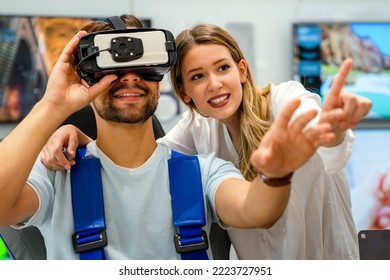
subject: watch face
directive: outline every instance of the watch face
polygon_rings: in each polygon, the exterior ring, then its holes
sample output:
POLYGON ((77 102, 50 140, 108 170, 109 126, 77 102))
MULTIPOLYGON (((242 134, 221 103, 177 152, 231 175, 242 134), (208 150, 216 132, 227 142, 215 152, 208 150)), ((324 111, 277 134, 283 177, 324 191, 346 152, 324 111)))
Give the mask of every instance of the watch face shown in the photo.
POLYGON ((13 255, 9 249, 1 235, 0 236, 0 260, 14 260, 14 256, 13 255))

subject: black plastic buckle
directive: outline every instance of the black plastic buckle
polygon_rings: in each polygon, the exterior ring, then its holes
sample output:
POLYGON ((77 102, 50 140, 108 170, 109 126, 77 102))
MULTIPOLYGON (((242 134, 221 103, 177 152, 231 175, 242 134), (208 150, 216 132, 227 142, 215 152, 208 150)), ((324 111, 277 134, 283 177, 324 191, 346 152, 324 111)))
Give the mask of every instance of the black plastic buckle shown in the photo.
POLYGON ((174 241, 177 254, 178 253, 186 253, 195 251, 206 250, 209 248, 208 240, 206 232, 202 230, 202 242, 198 243, 190 244, 186 245, 182 245, 180 239, 180 234, 176 233, 174 237, 174 241))
POLYGON ((79 235, 76 233, 73 234, 72 237, 73 244, 74 250, 76 253, 80 253, 96 249, 101 248, 107 246, 107 238, 106 229, 104 228, 102 229, 101 230, 100 237, 98 240, 83 244, 77 244, 78 238, 79 240, 79 235))

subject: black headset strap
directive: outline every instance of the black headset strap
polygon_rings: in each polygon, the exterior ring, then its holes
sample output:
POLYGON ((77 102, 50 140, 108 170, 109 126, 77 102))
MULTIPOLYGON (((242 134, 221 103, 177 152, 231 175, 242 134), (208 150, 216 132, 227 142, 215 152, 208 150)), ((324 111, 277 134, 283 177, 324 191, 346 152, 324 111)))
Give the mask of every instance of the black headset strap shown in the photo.
POLYGON ((114 17, 109 17, 106 19, 106 23, 107 21, 113 29, 118 30, 123 29, 127 29, 127 28, 125 24, 121 18, 117 16, 112 16, 114 17))

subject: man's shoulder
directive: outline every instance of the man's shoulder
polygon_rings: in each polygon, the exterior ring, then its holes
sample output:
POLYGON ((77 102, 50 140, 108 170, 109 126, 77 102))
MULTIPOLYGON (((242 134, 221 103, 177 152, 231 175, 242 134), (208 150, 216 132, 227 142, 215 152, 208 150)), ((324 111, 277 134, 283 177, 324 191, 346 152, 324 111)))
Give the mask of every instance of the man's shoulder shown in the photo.
POLYGON ((207 174, 211 174, 219 176, 224 176, 242 178, 241 172, 236 168, 232 162, 222 159, 216 156, 215 152, 211 152, 213 153, 199 154, 197 155, 199 159, 199 162, 201 166, 202 172, 207 172, 207 174))

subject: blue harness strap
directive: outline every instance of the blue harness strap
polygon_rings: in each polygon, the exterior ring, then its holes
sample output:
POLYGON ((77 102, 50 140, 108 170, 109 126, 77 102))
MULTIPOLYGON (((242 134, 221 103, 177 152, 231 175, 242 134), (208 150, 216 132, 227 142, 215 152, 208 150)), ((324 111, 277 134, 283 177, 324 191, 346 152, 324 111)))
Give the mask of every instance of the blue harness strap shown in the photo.
POLYGON ((169 168, 169 175, 172 203, 174 226, 178 228, 178 233, 175 234, 174 239, 176 250, 181 256, 181 260, 207 260, 208 239, 206 232, 201 229, 206 223, 202 184, 200 175, 201 173, 197 156, 190 156, 182 154, 172 150, 172 154, 171 158, 168 162, 169 168))
POLYGON ((80 254, 80 260, 97 260, 106 259, 104 248, 107 244, 106 226, 105 224, 103 195, 101 175, 101 168, 99 158, 85 158, 86 148, 79 148, 76 153, 76 164, 71 169, 71 178, 72 198, 74 225, 74 232, 72 239, 75 252, 80 254))
MULTIPOLYGON (((176 251, 181 254, 181 260, 207 260, 208 238, 206 232, 201 229, 206 223, 202 184, 201 180, 199 162, 197 157, 185 155, 172 150, 172 157, 168 162, 174 224, 178 229, 178 233, 175 234, 174 241, 176 251)), ((75 232, 72 237, 74 249, 76 253, 80 253, 80 259, 87 260, 91 260, 106 259, 104 249, 107 244, 106 226, 105 222, 100 160, 97 158, 85 158, 86 148, 78 148, 76 155, 76 163, 71 169, 71 181, 74 227, 75 232)))

